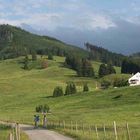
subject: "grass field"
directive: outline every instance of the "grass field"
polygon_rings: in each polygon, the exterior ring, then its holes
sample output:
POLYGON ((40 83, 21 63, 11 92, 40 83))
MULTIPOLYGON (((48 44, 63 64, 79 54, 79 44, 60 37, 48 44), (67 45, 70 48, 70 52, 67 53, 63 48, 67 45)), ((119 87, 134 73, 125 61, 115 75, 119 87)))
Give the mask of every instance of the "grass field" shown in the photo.
MULTIPOLYGON (((55 57, 53 61, 49 61, 49 67, 46 69, 35 69, 27 71, 23 70, 20 62, 22 58, 0 61, 0 119, 3 120, 18 121, 26 123, 33 123, 33 116, 35 113, 35 106, 42 104, 48 104, 51 109, 51 114, 47 115, 49 120, 64 120, 68 121, 72 120, 80 122, 88 123, 93 124, 93 123, 100 124, 104 123, 111 124, 114 120, 119 124, 125 123, 126 121, 132 124, 140 124, 140 87, 128 87, 113 89, 113 88, 106 90, 95 90, 96 83, 99 79, 89 78, 81 78, 76 76, 76 72, 63 66, 64 58, 62 57, 55 57), (52 93, 55 86, 62 86, 65 90, 66 82, 71 81, 76 83, 78 91, 76 95, 60 97, 58 98, 52 98, 52 93), (84 93, 82 91, 83 82, 87 82, 89 86, 90 92, 84 93), (117 96, 121 96, 118 99, 117 96)), ((93 64, 96 74, 99 67, 100 63, 94 61, 93 64)), ((116 67, 118 75, 120 75, 120 68, 116 67)), ((114 76, 109 76, 110 78, 114 76)))

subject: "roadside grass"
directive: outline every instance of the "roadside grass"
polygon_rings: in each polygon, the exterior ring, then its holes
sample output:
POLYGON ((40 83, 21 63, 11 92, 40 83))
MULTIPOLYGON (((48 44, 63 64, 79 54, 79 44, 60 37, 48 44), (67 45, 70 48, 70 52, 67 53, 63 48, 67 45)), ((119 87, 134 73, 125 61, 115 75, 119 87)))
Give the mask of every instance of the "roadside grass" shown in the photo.
MULTIPOLYGON (((11 126, 0 124, 0 140, 10 140, 8 139, 10 132, 12 132, 12 130, 11 126)), ((21 132, 21 140, 29 140, 29 138, 25 133, 21 132)))

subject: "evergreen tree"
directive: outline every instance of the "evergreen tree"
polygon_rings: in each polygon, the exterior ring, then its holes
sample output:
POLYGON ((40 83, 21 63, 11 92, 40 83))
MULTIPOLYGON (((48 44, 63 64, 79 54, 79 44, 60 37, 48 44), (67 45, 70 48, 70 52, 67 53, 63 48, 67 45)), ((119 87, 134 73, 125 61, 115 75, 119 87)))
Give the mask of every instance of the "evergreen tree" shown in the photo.
POLYGON ((99 68, 98 74, 100 78, 101 77, 102 77, 108 74, 108 71, 105 64, 101 64, 99 68))
POLYGON ((72 94, 75 94, 77 92, 76 85, 73 83, 71 83, 71 90, 72 94))
POLYGON ((106 75, 116 73, 116 72, 113 66, 110 64, 104 65, 106 64, 101 64, 98 72, 99 76, 102 77, 106 75))
POLYGON ((71 93, 70 84, 67 84, 65 92, 65 95, 70 95, 71 93))
MULTIPOLYGON (((86 59, 82 59, 82 63, 81 66, 82 64, 81 69, 81 76, 88 77, 93 77, 94 75, 94 70, 90 61, 86 59)), ((78 76, 80 76, 79 74, 78 76)))
POLYGON ((94 70, 91 63, 88 59, 81 59, 77 57, 73 56, 67 55, 65 60, 65 64, 69 66, 73 69, 76 70, 78 76, 89 77, 95 76, 94 75, 94 70))
POLYGON ((37 54, 35 50, 32 50, 31 53, 32 57, 32 61, 36 61, 37 59, 37 54))
POLYGON ((85 92, 89 91, 89 88, 86 82, 83 87, 83 92, 85 92))
POLYGON ((127 59, 123 60, 121 68, 121 72, 123 73, 127 73, 132 74, 133 73, 134 74, 140 71, 140 59, 138 58, 136 59, 127 59))
POLYGON ((29 68, 29 60, 28 55, 26 55, 24 61, 24 67, 22 67, 26 70, 30 69, 29 68))
POLYGON ((59 87, 59 86, 55 88, 53 92, 53 97, 57 97, 62 96, 64 95, 62 87, 59 87))
POLYGON ((53 56, 52 53, 49 53, 48 55, 48 59, 51 60, 53 60, 53 56))
POLYGON ((116 72, 116 71, 112 65, 111 64, 107 64, 107 68, 108 74, 115 74, 116 72))
POLYGON ((66 87, 65 94, 65 95, 69 95, 74 94, 77 92, 76 85, 73 83, 68 83, 66 87))

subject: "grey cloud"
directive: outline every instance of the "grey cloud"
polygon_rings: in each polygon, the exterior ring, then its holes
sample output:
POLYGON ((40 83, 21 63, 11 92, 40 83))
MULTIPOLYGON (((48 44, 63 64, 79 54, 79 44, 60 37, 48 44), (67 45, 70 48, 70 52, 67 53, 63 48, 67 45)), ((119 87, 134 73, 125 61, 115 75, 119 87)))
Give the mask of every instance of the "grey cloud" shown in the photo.
POLYGON ((35 33, 49 35, 57 38, 60 39, 65 42, 76 45, 80 47, 83 47, 84 42, 88 41, 94 44, 101 46, 114 52, 126 54, 130 54, 135 52, 140 51, 140 25, 136 24, 124 20, 116 19, 114 21, 117 26, 115 27, 111 27, 107 29, 104 29, 98 28, 95 30, 79 30, 74 28, 60 27, 52 31, 46 30, 34 31, 35 33))

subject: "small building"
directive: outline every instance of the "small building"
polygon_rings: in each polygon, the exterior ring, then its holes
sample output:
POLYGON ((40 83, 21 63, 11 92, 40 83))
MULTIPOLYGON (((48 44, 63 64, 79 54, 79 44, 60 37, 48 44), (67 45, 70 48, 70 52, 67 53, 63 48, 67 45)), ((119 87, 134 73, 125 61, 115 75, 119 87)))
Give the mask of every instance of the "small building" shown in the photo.
POLYGON ((140 73, 139 72, 137 73, 131 77, 128 81, 131 87, 132 86, 136 86, 140 85, 140 73))

